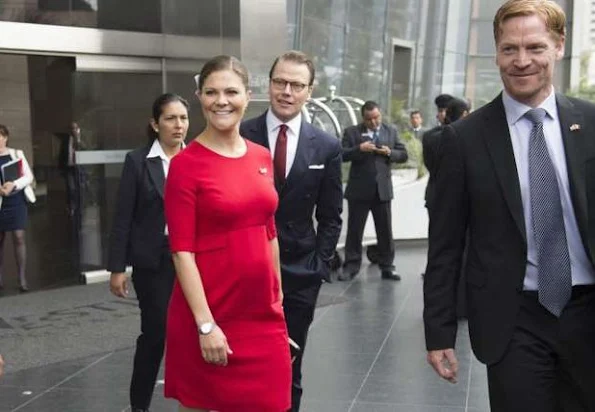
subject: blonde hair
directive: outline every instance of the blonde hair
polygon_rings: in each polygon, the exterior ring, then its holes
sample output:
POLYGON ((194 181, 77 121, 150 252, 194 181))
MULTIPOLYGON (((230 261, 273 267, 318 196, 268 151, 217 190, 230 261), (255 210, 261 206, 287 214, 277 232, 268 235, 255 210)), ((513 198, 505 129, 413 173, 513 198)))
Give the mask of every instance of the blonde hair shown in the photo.
POLYGON ((536 15, 540 17, 544 20, 547 30, 552 34, 557 41, 561 40, 565 35, 566 18, 564 10, 558 4, 551 0, 508 0, 505 4, 500 7, 494 18, 493 24, 494 38, 497 44, 502 31, 501 26, 507 20, 514 17, 536 15))

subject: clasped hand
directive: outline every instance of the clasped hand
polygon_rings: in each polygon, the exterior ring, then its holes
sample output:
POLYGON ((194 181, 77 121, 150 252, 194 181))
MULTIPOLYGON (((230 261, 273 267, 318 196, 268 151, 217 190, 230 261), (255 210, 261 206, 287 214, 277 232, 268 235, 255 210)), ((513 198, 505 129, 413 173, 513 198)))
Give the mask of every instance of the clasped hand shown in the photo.
POLYGON ((226 366, 228 363, 228 356, 234 353, 229 346, 227 339, 222 330, 216 325, 213 330, 207 335, 199 335, 199 341, 203 358, 206 362, 221 366, 226 366))
POLYGON ((378 147, 373 143, 369 141, 364 141, 366 142, 361 143, 359 147, 362 152, 373 153, 379 154, 387 156, 389 155, 391 150, 388 146, 384 145, 378 147))

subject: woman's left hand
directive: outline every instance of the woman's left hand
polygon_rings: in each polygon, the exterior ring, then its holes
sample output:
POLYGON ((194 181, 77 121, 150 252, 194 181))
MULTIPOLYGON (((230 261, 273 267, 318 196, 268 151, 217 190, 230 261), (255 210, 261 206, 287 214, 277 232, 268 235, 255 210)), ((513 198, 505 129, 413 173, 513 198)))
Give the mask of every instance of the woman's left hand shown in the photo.
POLYGON ((7 182, 2 185, 3 192, 4 190, 5 195, 10 195, 15 188, 15 186, 14 182, 7 182))

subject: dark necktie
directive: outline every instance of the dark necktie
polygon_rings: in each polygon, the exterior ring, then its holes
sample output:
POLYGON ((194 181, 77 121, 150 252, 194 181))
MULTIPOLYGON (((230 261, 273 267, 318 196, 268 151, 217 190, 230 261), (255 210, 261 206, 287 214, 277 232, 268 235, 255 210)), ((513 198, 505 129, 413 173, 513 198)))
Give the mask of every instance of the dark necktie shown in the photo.
POLYGON ((529 145, 529 178, 533 234, 537 250, 538 278, 538 289, 539 303, 558 318, 571 296, 572 285, 570 261, 559 188, 554 167, 548 152, 543 130, 543 123, 546 113, 544 109, 538 108, 529 110, 524 116, 533 123, 529 145))
POLYGON ((281 184, 285 184, 286 166, 287 144, 287 125, 282 124, 279 129, 279 130, 275 147, 274 158, 274 171, 275 179, 281 184))

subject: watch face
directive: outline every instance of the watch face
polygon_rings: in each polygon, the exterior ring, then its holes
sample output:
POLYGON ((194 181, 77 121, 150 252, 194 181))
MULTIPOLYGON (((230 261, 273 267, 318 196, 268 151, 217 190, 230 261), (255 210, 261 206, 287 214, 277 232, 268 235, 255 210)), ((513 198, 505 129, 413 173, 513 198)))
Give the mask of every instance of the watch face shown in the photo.
POLYGON ((210 322, 205 322, 207 323, 202 324, 199 329, 200 333, 204 335, 208 334, 213 330, 214 324, 210 322))

